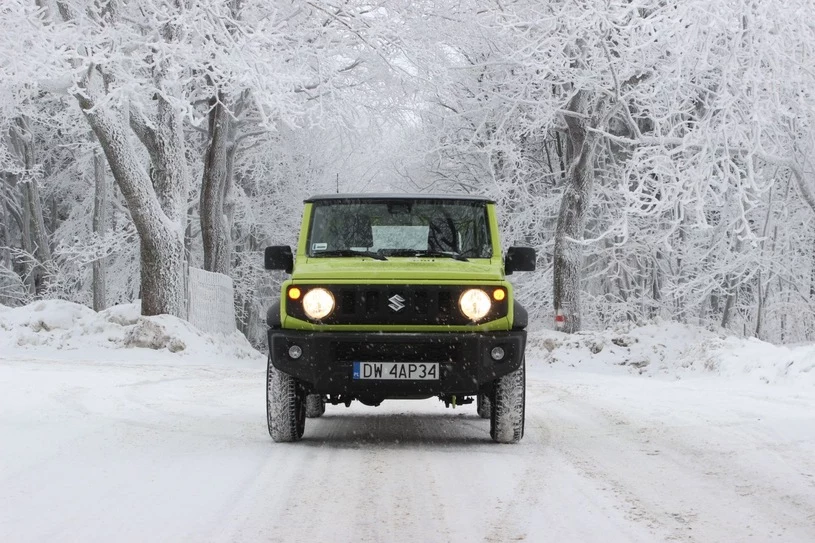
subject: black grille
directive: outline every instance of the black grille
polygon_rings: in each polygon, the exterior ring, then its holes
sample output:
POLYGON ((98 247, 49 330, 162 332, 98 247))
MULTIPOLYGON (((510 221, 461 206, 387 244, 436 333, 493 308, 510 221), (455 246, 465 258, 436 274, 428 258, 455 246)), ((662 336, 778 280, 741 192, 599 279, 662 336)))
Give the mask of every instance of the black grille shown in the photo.
MULTIPOLYGON (((331 291, 337 304, 332 314, 320 322, 324 324, 342 324, 423 325, 465 325, 471 322, 459 310, 458 303, 461 293, 473 286, 411 285, 319 285, 331 291)), ((491 311, 481 322, 493 320, 506 316, 507 312, 507 303, 505 299, 501 301, 493 301, 491 311)), ((290 315, 303 320, 309 320, 298 301, 288 300, 287 310, 290 315)), ((304 285, 300 287, 304 292, 317 286, 304 285)), ((490 295, 495 287, 482 287, 490 295)))

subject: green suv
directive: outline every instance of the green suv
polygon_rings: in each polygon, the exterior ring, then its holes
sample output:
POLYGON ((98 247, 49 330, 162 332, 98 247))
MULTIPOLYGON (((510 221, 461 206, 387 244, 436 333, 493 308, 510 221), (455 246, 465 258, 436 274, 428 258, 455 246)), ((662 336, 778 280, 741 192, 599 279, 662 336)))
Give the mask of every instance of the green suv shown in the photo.
POLYGON ((289 246, 267 247, 264 267, 292 274, 283 284, 280 299, 267 313, 269 356, 267 379, 267 413, 269 433, 275 442, 297 441, 303 436, 305 419, 322 416, 326 403, 348 405, 355 400, 374 407, 387 399, 421 399, 437 396, 449 406, 476 402, 479 415, 490 420, 490 434, 495 442, 514 443, 523 437, 525 401, 525 357, 527 313, 514 299, 513 288, 504 277, 516 271, 535 270, 535 250, 513 246, 502 259, 494 201, 482 197, 413 195, 319 195, 306 200, 299 241, 294 256, 289 246))

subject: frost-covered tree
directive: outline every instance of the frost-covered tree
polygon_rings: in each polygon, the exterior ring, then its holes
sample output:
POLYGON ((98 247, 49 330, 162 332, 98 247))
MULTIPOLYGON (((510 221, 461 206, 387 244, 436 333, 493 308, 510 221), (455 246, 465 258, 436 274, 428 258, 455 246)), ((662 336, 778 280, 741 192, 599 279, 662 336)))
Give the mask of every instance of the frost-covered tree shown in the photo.
POLYGON ((3 5, 4 27, 24 29, 24 39, 9 43, 4 55, 10 58, 23 52, 34 58, 36 67, 10 66, 11 81, 36 99, 44 92, 66 93, 74 99, 100 143, 139 234, 141 250, 141 290, 143 312, 182 314, 184 302, 184 240, 192 172, 203 171, 199 210, 206 268, 228 273, 232 263, 232 177, 234 158, 240 147, 266 135, 273 139, 280 126, 323 125, 342 90, 365 82, 348 78, 365 56, 379 59, 376 22, 383 17, 371 5, 348 3, 340 8, 317 2, 301 5, 289 2, 209 1, 146 1, 137 5, 120 2, 87 3, 70 0, 39 4, 18 0, 3 5), (203 126, 207 136, 201 156, 194 155, 198 145, 185 131, 203 126))
MULTIPOLYGON (((811 77, 796 60, 809 57, 813 36, 801 14, 806 2, 794 2, 782 7, 756 2, 685 2, 680 5, 655 1, 634 3, 563 2, 520 2, 489 6, 457 3, 450 26, 438 13, 439 34, 448 38, 435 50, 447 60, 449 78, 434 87, 428 125, 435 135, 433 146, 439 177, 458 189, 509 195, 507 229, 519 242, 531 224, 545 231, 538 245, 546 265, 552 257, 553 312, 563 314, 565 330, 581 328, 581 292, 589 297, 588 315, 602 322, 662 314, 686 319, 717 298, 718 321, 727 323, 738 291, 754 277, 748 271, 754 259, 723 256, 754 253, 762 235, 756 217, 781 169, 791 175, 802 202, 810 201, 805 163, 812 110, 811 77), (706 256, 700 245, 718 247, 706 256)), ((547 282, 544 265, 534 290, 547 282)))
POLYGON ((314 191, 377 190, 486 193, 499 201, 505 245, 532 245, 539 250, 539 272, 517 278, 521 296, 539 321, 562 313, 564 330, 660 317, 727 327, 776 341, 806 338, 815 325, 815 200, 813 75, 807 67, 815 46, 806 0, 776 5, 755 0, 666 2, 518 1, 509 3, 396 1, 387 3, 226 0, 107 2, 7 0, 0 5, 0 292, 8 304, 40 296, 61 296, 89 303, 106 267, 110 303, 143 293, 145 312, 180 312, 185 261, 234 276, 241 324, 249 334, 275 281, 258 268, 264 244, 293 242, 303 198, 314 191), (94 191, 104 172, 116 182, 108 194, 109 210, 94 205, 94 191), (107 169, 96 169, 93 156, 103 148, 107 169))

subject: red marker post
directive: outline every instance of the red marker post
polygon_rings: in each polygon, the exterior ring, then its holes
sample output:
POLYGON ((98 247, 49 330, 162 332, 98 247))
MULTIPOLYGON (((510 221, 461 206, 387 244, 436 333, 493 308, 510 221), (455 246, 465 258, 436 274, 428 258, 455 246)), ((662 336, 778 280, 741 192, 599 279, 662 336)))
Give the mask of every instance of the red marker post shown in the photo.
POLYGON ((555 330, 561 331, 565 326, 566 321, 566 317, 563 313, 559 308, 555 316, 555 330))

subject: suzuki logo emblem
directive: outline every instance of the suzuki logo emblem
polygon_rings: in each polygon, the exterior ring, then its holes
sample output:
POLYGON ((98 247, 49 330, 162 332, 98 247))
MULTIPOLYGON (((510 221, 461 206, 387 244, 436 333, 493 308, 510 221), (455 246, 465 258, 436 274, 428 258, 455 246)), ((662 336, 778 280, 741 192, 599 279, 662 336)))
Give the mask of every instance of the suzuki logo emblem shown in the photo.
POLYGON ((394 312, 398 312, 405 308, 405 299, 397 294, 387 299, 392 303, 388 304, 388 305, 394 312))

